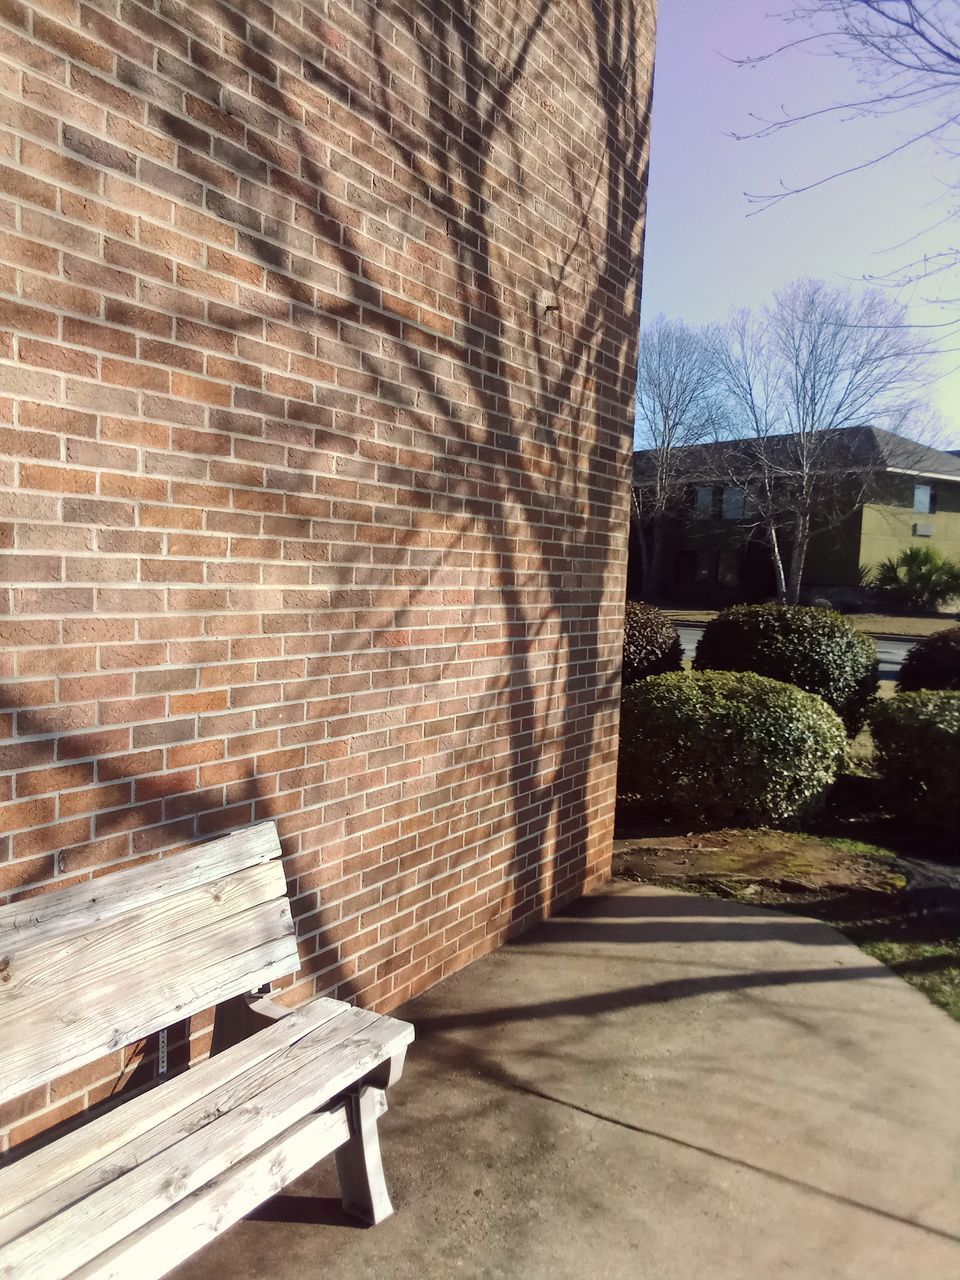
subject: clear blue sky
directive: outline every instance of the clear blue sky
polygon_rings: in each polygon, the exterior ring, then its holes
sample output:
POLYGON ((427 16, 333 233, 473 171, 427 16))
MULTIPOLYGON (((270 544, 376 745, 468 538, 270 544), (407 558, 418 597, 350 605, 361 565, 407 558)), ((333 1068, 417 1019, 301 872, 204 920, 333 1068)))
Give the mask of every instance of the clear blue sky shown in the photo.
MULTIPOLYGON (((695 325, 720 320, 734 307, 762 305, 779 286, 806 274, 844 285, 895 268, 911 256, 959 239, 960 221, 906 249, 894 247, 943 216, 947 208, 937 203, 947 162, 921 147, 876 167, 789 199, 753 217, 744 192, 771 193, 782 181, 798 186, 890 148, 904 135, 904 124, 894 119, 843 124, 835 118, 782 131, 765 140, 737 141, 726 135, 751 131, 751 114, 772 119, 785 107, 792 114, 840 101, 857 91, 849 66, 833 58, 795 52, 755 69, 736 68, 726 58, 760 53, 783 42, 791 33, 770 11, 786 6, 786 0, 660 0, 647 232, 642 307, 644 321, 661 312, 695 325)), ((939 376, 930 393, 960 446, 960 339, 955 333, 935 366, 939 376)), ((951 314, 923 300, 924 289, 915 286, 907 300, 914 323, 937 323, 951 314)))

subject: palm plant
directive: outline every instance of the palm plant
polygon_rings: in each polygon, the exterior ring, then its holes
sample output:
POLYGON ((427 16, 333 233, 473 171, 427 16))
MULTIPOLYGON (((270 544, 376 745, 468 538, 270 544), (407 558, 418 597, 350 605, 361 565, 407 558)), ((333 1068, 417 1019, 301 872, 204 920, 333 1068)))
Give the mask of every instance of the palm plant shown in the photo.
POLYGON ((884 594, 892 605, 910 612, 931 612, 936 610, 952 597, 960 594, 960 565, 930 546, 912 546, 881 562, 874 572, 872 585, 884 594))

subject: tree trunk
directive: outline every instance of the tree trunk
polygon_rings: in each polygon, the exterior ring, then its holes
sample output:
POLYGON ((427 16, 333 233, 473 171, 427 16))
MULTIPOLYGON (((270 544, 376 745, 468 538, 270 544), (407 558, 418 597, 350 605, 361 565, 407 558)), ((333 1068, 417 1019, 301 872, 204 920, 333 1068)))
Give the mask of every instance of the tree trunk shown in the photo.
POLYGON ((803 571, 809 540, 809 520, 802 517, 796 521, 794 528, 794 540, 791 554, 786 599, 789 604, 797 604, 799 600, 803 571))
POLYGON ((660 599, 663 574, 664 533, 662 513, 654 513, 652 524, 652 549, 649 565, 649 579, 648 588, 645 594, 647 598, 655 601, 660 599))
POLYGON ((635 489, 631 487, 632 509, 631 515, 639 558, 640 576, 640 596, 646 596, 650 573, 649 554, 646 531, 635 489))
POLYGON ((780 603, 784 603, 787 598, 787 586, 784 566, 779 544, 776 524, 772 522, 767 526, 768 541, 775 573, 776 582, 777 598, 780 603))

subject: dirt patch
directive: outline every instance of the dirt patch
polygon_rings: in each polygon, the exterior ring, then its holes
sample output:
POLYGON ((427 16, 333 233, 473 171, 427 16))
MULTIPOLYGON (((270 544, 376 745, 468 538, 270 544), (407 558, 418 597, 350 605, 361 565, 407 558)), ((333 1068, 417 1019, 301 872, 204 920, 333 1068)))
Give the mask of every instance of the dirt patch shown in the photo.
POLYGON ((748 830, 727 829, 707 832, 638 834, 615 840, 613 870, 616 877, 772 907, 825 920, 916 987, 960 1021, 960 868, 918 858, 904 857, 857 841, 764 829, 748 830))
POLYGON ((615 841, 614 874, 624 877, 661 882, 707 882, 738 896, 762 896, 764 901, 792 898, 799 894, 823 897, 856 890, 897 895, 907 887, 908 879, 895 858, 876 854, 852 843, 774 830, 723 830, 700 834, 636 837, 615 841))

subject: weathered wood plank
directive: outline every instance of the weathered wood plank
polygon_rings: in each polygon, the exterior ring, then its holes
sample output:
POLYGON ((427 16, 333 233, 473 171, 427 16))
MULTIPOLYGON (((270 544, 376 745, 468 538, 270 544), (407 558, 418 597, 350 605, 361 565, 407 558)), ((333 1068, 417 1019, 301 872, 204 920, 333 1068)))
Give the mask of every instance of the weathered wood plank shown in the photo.
POLYGON ((56 938, 37 938, 28 933, 11 938, 4 948, 5 969, 0 1011, 10 1000, 33 1000, 35 991, 51 984, 59 985, 74 972, 78 961, 90 968, 106 965, 123 966, 137 963, 138 952, 154 945, 155 939, 162 936, 171 942, 202 928, 210 921, 221 920, 263 903, 285 901, 286 887, 281 864, 271 860, 160 900, 137 906, 105 922, 60 933, 56 938))
POLYGON ((220 919, 208 920, 199 928, 129 941, 128 947, 111 949, 110 930, 122 929, 123 916, 106 924, 106 939, 86 939, 90 950, 67 948, 69 953, 52 961, 48 986, 20 988, 20 998, 0 997, 0 1102, 17 1096, 35 1085, 236 995, 298 969, 299 960, 287 898, 281 898, 220 919))
POLYGON ((0 1255, 0 1275, 5 1279, 56 1280, 97 1257, 158 1216, 165 1208, 191 1194, 266 1144, 277 1139, 310 1112, 320 1108, 386 1058, 402 1049, 414 1036, 410 1025, 350 1008, 344 1016, 344 1025, 351 1019, 358 1030, 332 1048, 279 1078, 255 1095, 189 1135, 173 1147, 90 1194, 38 1227, 13 1241, 0 1255))
POLYGON ((256 864, 280 857, 281 851, 275 824, 267 821, 149 864, 109 873, 93 880, 26 899, 0 908, 0 947, 5 947, 12 936, 29 932, 36 938, 53 935, 62 927, 83 929, 130 910, 204 884, 256 864))
MULTIPOLYGON (((72 1176, 42 1190, 36 1188, 30 1202, 0 1218, 0 1244, 5 1244, 48 1221, 56 1214, 115 1181, 123 1174, 169 1151, 184 1139, 228 1112, 247 1104, 282 1076, 290 1075, 309 1065, 320 1075, 325 1069, 325 1061, 347 1037, 357 1034, 377 1016, 342 1005, 335 1016, 290 1046, 284 1048, 234 1079, 222 1079, 213 1090, 142 1134, 131 1138, 105 1156, 72 1176)), ((161 1089, 174 1088, 177 1082, 170 1082, 161 1089)))
MULTIPOLYGON (((328 998, 316 998, 290 1011, 286 1019, 156 1088, 133 1097, 118 1108, 0 1170, 0 1204, 6 1215, 111 1154, 209 1095, 218 1094, 233 1081, 339 1015, 346 1005, 328 998)), ((8 1221, 0 1217, 0 1228, 8 1221)))
POLYGON ((139 953, 155 946, 160 937, 169 944, 250 909, 271 902, 279 907, 287 904, 283 874, 277 861, 262 864, 131 911, 81 931, 65 933, 54 940, 15 939, 5 953, 8 962, 5 972, 4 999, 16 998, 22 993, 32 999, 31 987, 42 986, 44 974, 53 973, 57 982, 74 971, 78 959, 89 968, 136 962, 139 953))
POLYGON ((346 1105, 342 1103, 331 1110, 302 1120, 287 1132, 183 1200, 162 1215, 72 1275, 72 1280, 127 1280, 134 1275, 139 1280, 158 1280, 234 1223, 276 1193, 348 1140, 349 1130, 346 1105))

